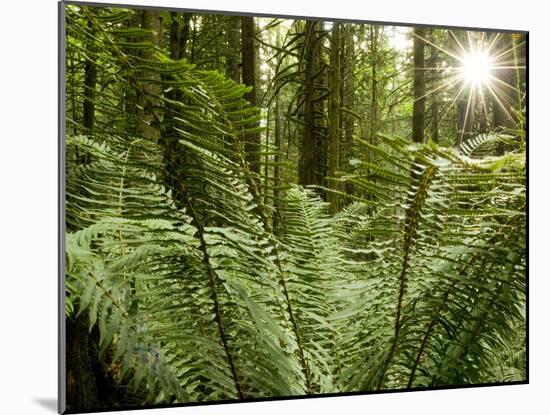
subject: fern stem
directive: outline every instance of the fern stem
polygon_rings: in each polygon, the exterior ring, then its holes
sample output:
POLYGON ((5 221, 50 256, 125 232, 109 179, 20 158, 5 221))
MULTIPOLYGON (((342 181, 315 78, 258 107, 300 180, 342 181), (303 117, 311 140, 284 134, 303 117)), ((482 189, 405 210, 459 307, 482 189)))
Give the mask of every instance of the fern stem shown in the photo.
MULTIPOLYGON (((412 369, 409 378, 407 385, 407 388, 411 388, 415 375, 416 371, 422 355, 423 355, 425 347, 427 344, 428 339, 436 323, 438 317, 434 317, 431 321, 427 330, 423 338, 421 346, 417 355, 412 369)), ((440 306, 434 315, 438 316, 440 311, 440 306)))
MULTIPOLYGON (((238 378, 235 362, 229 350, 227 339, 221 316, 221 309, 218 298, 217 291, 217 279, 214 271, 212 267, 207 249, 207 245, 204 238, 204 228, 201 224, 190 200, 189 194, 185 185, 179 176, 175 176, 182 195, 185 195, 185 202, 190 214, 197 229, 200 242, 200 247, 203 254, 203 261, 207 269, 214 305, 214 312, 219 334, 225 354, 229 364, 235 388, 240 399, 244 399, 244 395, 240 384, 238 378)), ((151 99, 145 91, 132 67, 125 58, 123 54, 110 37, 106 35, 106 39, 108 40, 121 64, 127 68, 131 76, 130 82, 145 103, 151 105, 151 99)), ((154 119, 152 124, 160 127, 161 121, 153 110, 152 114, 154 119)), ((101 27, 95 20, 91 14, 87 13, 91 16, 95 25, 101 27)), ((176 164, 171 154, 171 164, 176 164)))
MULTIPOLYGON (((448 289, 444 293, 442 301, 437 308, 433 316, 429 326, 425 334, 420 348, 417 354, 413 367, 409 376, 409 380, 407 386, 408 389, 412 386, 418 365, 427 345, 429 337, 433 331, 433 329, 437 323, 439 316, 448 297, 458 282, 455 280, 448 289)), ((460 276, 464 276, 466 272, 480 255, 482 255, 476 252, 464 266, 458 274, 460 276)), ((488 243, 491 244, 498 238, 499 234, 496 235, 489 239, 488 243)), ((485 258, 481 267, 484 268, 487 260, 485 258)), ((505 227, 507 224, 503 224, 505 227)))
MULTIPOLYGON (((474 319, 473 327, 468 328, 464 321, 461 325, 463 330, 461 337, 459 335, 458 343, 452 351, 455 353, 448 353, 453 362, 462 362, 468 353, 470 346, 480 333, 482 328, 486 324, 486 320, 490 309, 497 300, 497 295, 505 284, 499 283, 501 284, 497 287, 489 301, 483 299, 481 306, 479 307, 482 311, 480 315, 476 316, 472 316, 474 319)), ((490 273, 494 267, 492 263, 488 271, 490 273)), ((434 376, 434 384, 438 379, 434 376)))
MULTIPOLYGON (((223 348, 229 364, 235 386, 239 399, 244 399, 242 388, 238 379, 238 375, 234 359, 229 349, 227 338, 223 324, 217 290, 217 277, 211 263, 206 242, 204 238, 204 228, 198 217, 191 202, 188 191, 180 176, 175 177, 181 193, 184 197, 186 206, 193 221, 196 227, 200 243, 200 249, 203 255, 203 262, 206 268, 208 274, 211 291, 211 297, 214 303, 214 312, 215 318, 223 348)), ((169 160, 174 163, 173 157, 169 160)))
POLYGON ((96 276, 91 272, 87 273, 91 276, 95 283, 97 287, 98 287, 102 290, 106 297, 108 297, 112 304, 121 312, 122 316, 126 318, 128 317, 128 313, 127 312, 120 304, 111 294, 104 286, 96 276))
MULTIPOLYGON (((287 305, 290 318, 295 334, 297 340, 297 344, 299 351, 300 358, 305 378, 307 390, 307 394, 313 394, 311 382, 309 368, 306 360, 302 343, 303 341, 300 335, 296 318, 293 312, 287 287, 286 282, 283 276, 281 274, 281 282, 285 298, 287 302, 287 305)), ((282 273, 282 267, 279 259, 278 252, 276 252, 276 262, 282 273)))
POLYGON ((247 161, 242 154, 243 150, 241 147, 241 155, 245 173, 248 184, 254 199, 258 207, 257 211, 270 237, 268 238, 275 256, 275 263, 279 272, 279 283, 282 289, 293 330, 296 340, 303 373, 305 377, 307 392, 309 394, 313 394, 311 376, 304 351, 303 342, 299 330, 297 319, 293 310, 282 265, 280 259, 279 251, 277 245, 274 240, 274 235, 272 227, 263 207, 260 192, 256 182, 251 176, 247 161))
MULTIPOLYGON (((256 181, 252 175, 249 163, 246 158, 246 151, 242 142, 238 138, 240 134, 227 119, 229 125, 232 130, 240 159, 240 165, 242 166, 246 181, 257 207, 254 211, 259 215, 266 230, 269 236, 268 240, 272 248, 275 255, 275 263, 279 272, 279 283, 282 289, 293 330, 296 339, 302 370, 304 375, 308 394, 313 394, 311 376, 304 351, 303 342, 299 330, 297 319, 293 310, 283 270, 277 245, 274 240, 274 234, 272 225, 265 211, 263 202, 260 190, 256 181)), ((221 107, 221 103, 216 100, 216 104, 221 107)))
POLYGON ((304 375, 306 384, 307 394, 313 394, 311 376, 304 351, 303 340, 301 337, 296 316, 293 310, 282 265, 280 260, 280 256, 277 244, 274 240, 274 234, 272 225, 263 207, 262 199, 260 191, 256 182, 252 176, 248 161, 246 160, 244 147, 241 141, 236 139, 238 136, 235 130, 234 136, 236 145, 237 143, 246 180, 254 200, 257 206, 256 212, 260 217, 265 228, 269 236, 268 240, 273 250, 275 257, 275 263, 279 272, 279 283, 282 289, 293 330, 296 339, 302 371, 304 375))
MULTIPOLYGON (((301 337, 296 317, 292 307, 288 290, 283 270, 277 245, 273 239, 273 229, 264 208, 260 190, 256 181, 252 176, 250 167, 245 155, 246 152, 242 142, 238 139, 239 135, 238 131, 234 129, 230 121, 226 118, 228 125, 231 128, 240 159, 240 164, 243 169, 247 183, 257 206, 254 211, 259 215, 266 230, 269 236, 268 241, 269 241, 275 255, 275 261, 279 274, 279 282, 282 288, 290 319, 296 339, 300 360, 306 383, 307 393, 313 394, 311 376, 304 351, 303 340, 301 337)), ((222 107, 221 103, 215 100, 217 106, 222 107)))
POLYGON ((394 334, 390 350, 384 362, 382 371, 376 389, 380 389, 385 380, 387 370, 395 354, 399 338, 401 327, 401 313, 406 285, 406 278, 409 266, 409 259, 413 241, 418 225, 419 214, 426 197, 429 185, 437 170, 435 166, 428 166, 420 178, 420 183, 411 205, 407 210, 406 219, 404 241, 404 250, 405 252, 399 278, 399 290, 395 316, 394 334))
MULTIPOLYGON (((118 209, 120 217, 122 217, 123 209, 123 195, 125 178, 130 152, 135 141, 129 144, 130 145, 126 152, 124 160, 123 168, 121 174, 120 184, 119 186, 118 209)), ((119 233, 120 251, 120 255, 123 256, 125 255, 125 247, 124 240, 122 232, 122 225, 119 225, 119 233)))

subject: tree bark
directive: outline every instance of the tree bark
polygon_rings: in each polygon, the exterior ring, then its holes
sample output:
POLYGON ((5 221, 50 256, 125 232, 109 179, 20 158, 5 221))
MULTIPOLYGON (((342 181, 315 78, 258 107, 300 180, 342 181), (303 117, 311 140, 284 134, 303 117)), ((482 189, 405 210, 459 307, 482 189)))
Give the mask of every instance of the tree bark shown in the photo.
POLYGON ((378 93, 377 95, 378 87, 378 59, 379 27, 370 25, 370 34, 371 80, 371 96, 369 120, 369 136, 371 143, 374 143, 376 138, 378 122, 377 118, 378 116, 378 93))
POLYGON ((435 95, 432 99, 431 114, 432 118, 431 119, 431 140, 435 143, 439 143, 439 104, 438 100, 436 96, 435 95))
POLYGON ((99 400, 97 383, 94 368, 98 361, 97 353, 93 353, 97 344, 94 345, 88 330, 88 315, 86 312, 77 318, 66 318, 66 360, 67 358, 66 371, 67 409, 74 411, 81 411, 99 408, 99 400))
POLYGON ((308 21, 305 28, 304 55, 305 62, 304 75, 304 102, 303 119, 304 123, 300 154, 301 160, 299 174, 299 183, 304 186, 314 184, 322 184, 317 180, 316 169, 317 160, 316 125, 316 117, 315 113, 318 106, 316 99, 316 90, 315 83, 317 72, 318 49, 316 43, 316 30, 318 23, 313 21, 308 21))
POLYGON ((280 197, 281 175, 280 163, 281 161, 282 132, 281 100, 278 92, 275 98, 275 142, 274 171, 274 186, 273 191, 274 203, 273 226, 274 232, 277 233, 279 225, 280 205, 280 197))
POLYGON ((227 43, 228 47, 227 56, 227 66, 226 75, 231 79, 237 83, 240 83, 241 79, 240 72, 239 57, 241 50, 241 46, 239 40, 240 35, 239 35, 241 24, 241 18, 233 16, 228 16, 228 36, 227 43))
MULTIPOLYGON (((440 142, 439 141, 439 98, 437 92, 433 92, 431 95, 431 140, 436 143, 440 142)), ((430 71, 432 73, 431 84, 431 90, 435 91, 439 85, 440 81, 439 69, 435 69, 430 71)), ((436 63, 437 59, 438 51, 434 46, 430 46, 429 68, 436 68, 436 63)), ((430 30, 431 40, 434 45, 437 41, 435 38, 435 29, 430 30)))
POLYGON ((190 13, 183 13, 183 24, 181 29, 180 38, 180 58, 184 58, 188 59, 189 54, 187 48, 188 43, 190 35, 191 20, 194 14, 190 13))
POLYGON ((425 101, 425 66, 424 62, 425 56, 425 44, 423 39, 425 38, 425 29, 421 28, 414 28, 413 53, 414 68, 413 87, 413 107, 412 130, 412 138, 413 142, 420 143, 424 142, 425 101))
POLYGON ((518 92, 518 103, 520 107, 523 103, 523 96, 526 92, 526 65, 527 51, 526 34, 513 34, 514 56, 514 65, 517 66, 516 70, 517 86, 518 92))
MULTIPOLYGON (((255 25, 253 17, 241 17, 242 56, 242 78, 243 84, 252 87, 251 91, 245 94, 247 101, 253 106, 257 105, 256 65, 256 52, 254 36, 255 36, 255 25)), ((260 173, 260 133, 248 133, 245 138, 246 142, 245 145, 246 157, 252 171, 258 174, 260 173)))
MULTIPOLYGON (((342 108, 349 109, 354 108, 355 102, 355 58, 354 53, 355 49, 353 31, 353 25, 346 25, 341 28, 342 53, 340 65, 341 73, 341 90, 342 108)), ((341 124, 344 148, 340 152, 341 159, 340 165, 345 171, 349 166, 349 161, 353 156, 353 139, 355 127, 355 117, 345 111, 341 111, 341 124)), ((354 188, 353 183, 348 180, 345 184, 345 190, 347 194, 354 194, 354 188)))
POLYGON ((266 123, 265 136, 265 142, 264 163, 263 161, 264 167, 263 177, 264 189, 264 205, 268 206, 269 197, 268 197, 270 189, 269 182, 270 178, 269 177, 269 150, 268 152, 269 146, 270 134, 271 110, 268 106, 267 111, 266 123))
MULTIPOLYGON (((330 85, 329 128, 330 126, 329 137, 328 166, 328 176, 333 179, 339 169, 340 135, 340 74, 340 24, 334 21, 332 31, 330 65, 330 85)), ((329 209, 329 213, 333 214, 338 211, 338 203, 339 195, 330 191, 328 194, 329 209)), ((338 181, 333 181, 329 183, 331 190, 339 191, 338 181)))
MULTIPOLYGON (((143 87, 147 100, 140 100, 139 105, 136 132, 138 136, 157 142, 160 137, 160 130, 158 125, 154 125, 155 118, 155 113, 160 105, 160 97, 162 90, 160 83, 161 78, 159 72, 153 69, 145 69, 141 71, 140 77, 144 82, 143 87)), ((160 46, 162 35, 162 24, 159 12, 147 10, 142 12, 142 27, 152 32, 147 35, 145 40, 150 42, 155 47, 160 46)), ((156 55, 154 48, 149 48, 143 51, 142 58, 145 60, 153 60, 156 55)))
MULTIPOLYGON (((470 87, 466 86, 457 101, 457 135, 456 146, 459 146, 465 138, 467 139, 471 136, 473 129, 473 106, 471 101, 469 106, 468 104, 470 87)), ((458 31, 455 36, 457 41, 462 45, 467 45, 468 39, 465 31, 458 31)))
POLYGON ((498 99, 492 93, 491 98, 493 112, 493 128, 499 130, 509 128, 515 128, 517 120, 513 114, 512 109, 519 109, 518 95, 516 89, 518 84, 517 73, 516 69, 511 66, 514 66, 513 34, 507 33, 501 33, 495 49, 498 54, 503 54, 498 60, 506 64, 500 66, 507 66, 509 67, 496 69, 493 75, 502 82, 509 86, 497 82, 498 99))
POLYGON ((192 15, 191 13, 185 13, 182 15, 176 12, 170 12, 172 22, 170 26, 170 57, 175 60, 178 60, 187 57, 187 45, 189 38, 190 26, 190 22, 192 15))
MULTIPOLYGON (((95 54, 90 54, 90 59, 87 59, 85 65, 84 93, 83 110, 83 126, 88 132, 93 129, 95 120, 95 105, 96 93, 97 73, 97 69, 95 61, 95 54)), ((88 23, 88 29, 93 31, 93 25, 90 20, 88 23)), ((90 44, 89 50, 93 50, 90 44)))
POLYGON ((179 16, 177 12, 170 12, 171 19, 170 30, 170 55, 171 59, 176 60, 180 59, 181 54, 180 51, 180 31, 179 16))

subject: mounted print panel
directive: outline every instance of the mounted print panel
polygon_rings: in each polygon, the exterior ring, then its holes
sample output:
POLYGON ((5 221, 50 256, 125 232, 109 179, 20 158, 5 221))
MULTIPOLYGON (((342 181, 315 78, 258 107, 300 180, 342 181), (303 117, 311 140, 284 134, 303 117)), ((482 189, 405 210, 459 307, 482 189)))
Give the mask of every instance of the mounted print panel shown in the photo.
POLYGON ((60 412, 79 412, 430 389, 527 383, 526 267, 527 32, 212 12, 64 2, 61 6, 61 207, 60 412))

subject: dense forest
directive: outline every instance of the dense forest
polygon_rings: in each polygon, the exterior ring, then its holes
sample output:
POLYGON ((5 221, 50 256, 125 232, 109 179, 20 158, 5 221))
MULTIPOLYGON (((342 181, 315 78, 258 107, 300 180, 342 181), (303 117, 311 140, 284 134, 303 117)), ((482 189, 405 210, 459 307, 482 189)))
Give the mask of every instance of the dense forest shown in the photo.
POLYGON ((66 264, 66 393, 68 411, 165 404, 526 381, 526 38, 522 33, 403 26, 67 5, 65 10, 66 264))

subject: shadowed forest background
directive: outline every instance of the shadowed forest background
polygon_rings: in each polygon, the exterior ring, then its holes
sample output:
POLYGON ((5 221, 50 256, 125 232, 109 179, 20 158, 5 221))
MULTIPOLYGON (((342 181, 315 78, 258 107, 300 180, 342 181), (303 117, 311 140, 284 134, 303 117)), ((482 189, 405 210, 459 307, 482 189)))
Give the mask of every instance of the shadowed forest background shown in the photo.
POLYGON ((526 41, 525 34, 306 20, 66 5, 65 131, 66 137, 66 408, 71 411, 177 403, 495 383, 517 383, 526 381, 526 71, 526 41))

